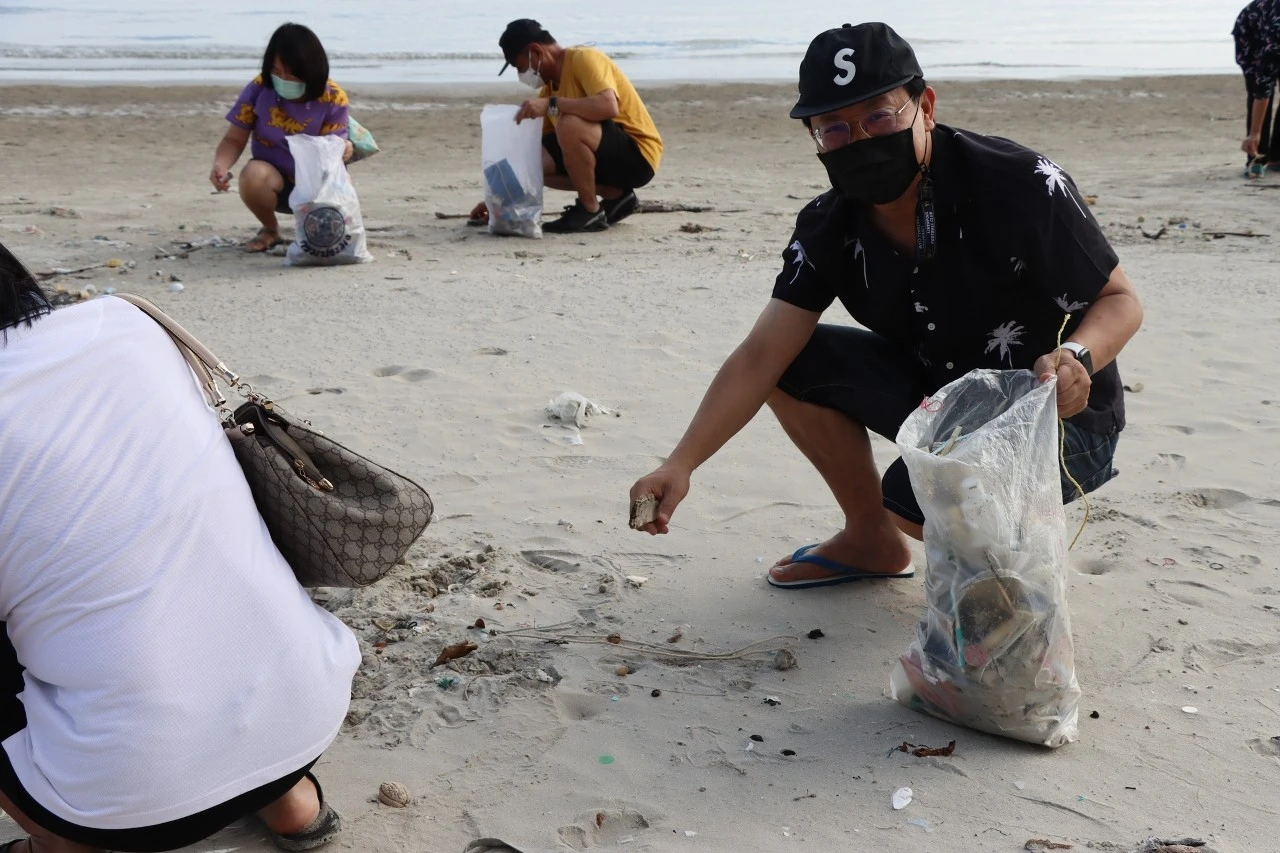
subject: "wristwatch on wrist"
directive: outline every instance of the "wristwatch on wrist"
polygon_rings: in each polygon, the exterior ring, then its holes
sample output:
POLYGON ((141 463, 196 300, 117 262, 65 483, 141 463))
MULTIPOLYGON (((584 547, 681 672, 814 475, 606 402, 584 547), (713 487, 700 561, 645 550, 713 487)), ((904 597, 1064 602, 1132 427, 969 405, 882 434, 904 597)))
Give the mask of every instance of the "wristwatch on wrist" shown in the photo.
POLYGON ((1085 368, 1088 375, 1092 376, 1094 372, 1092 360, 1089 349, 1078 343, 1068 341, 1061 344, 1060 348, 1071 352, 1075 357, 1085 368))
POLYGON ((554 118, 559 116, 560 112, 558 105, 558 98, 555 96, 550 96, 547 111, 547 116, 554 118))

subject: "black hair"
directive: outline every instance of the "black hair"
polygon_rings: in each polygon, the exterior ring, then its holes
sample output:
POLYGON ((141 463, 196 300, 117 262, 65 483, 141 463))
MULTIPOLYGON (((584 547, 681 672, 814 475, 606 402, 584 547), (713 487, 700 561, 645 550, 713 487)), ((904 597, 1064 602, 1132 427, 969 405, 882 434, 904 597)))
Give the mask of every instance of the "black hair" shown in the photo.
POLYGON ((7 343, 7 331, 20 325, 30 326, 35 320, 49 313, 52 308, 45 294, 31 273, 4 245, 0 243, 0 344, 7 343))
POLYGON ((264 86, 271 86, 272 67, 277 57, 291 74, 303 81, 306 87, 304 101, 317 101, 323 96, 329 79, 330 69, 327 54, 316 34, 306 26, 294 23, 285 23, 274 31, 263 55, 261 75, 264 86))
POLYGON ((903 86, 911 100, 921 97, 928 86, 927 81, 922 77, 914 77, 903 86))

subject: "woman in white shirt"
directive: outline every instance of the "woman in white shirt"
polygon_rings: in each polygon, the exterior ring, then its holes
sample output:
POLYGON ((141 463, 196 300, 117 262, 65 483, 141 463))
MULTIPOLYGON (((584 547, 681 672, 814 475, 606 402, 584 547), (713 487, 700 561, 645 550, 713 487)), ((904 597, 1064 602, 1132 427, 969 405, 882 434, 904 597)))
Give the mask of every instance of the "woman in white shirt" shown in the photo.
POLYGON ((227 441, 177 349, 151 319, 121 300, 105 297, 53 311, 32 276, 0 245, 0 691, 0 806, 31 836, 0 846, 5 853, 171 850, 192 844, 249 814, 261 815, 278 846, 295 851, 319 846, 338 834, 341 820, 325 801, 310 768, 341 729, 360 652, 354 637, 341 622, 309 600, 271 540, 227 441))

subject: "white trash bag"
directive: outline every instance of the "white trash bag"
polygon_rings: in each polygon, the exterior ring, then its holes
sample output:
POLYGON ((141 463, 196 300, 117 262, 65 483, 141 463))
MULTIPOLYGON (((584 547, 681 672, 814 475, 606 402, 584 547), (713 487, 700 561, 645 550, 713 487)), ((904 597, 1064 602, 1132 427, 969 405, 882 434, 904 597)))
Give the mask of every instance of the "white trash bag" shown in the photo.
POLYGON ((343 162, 346 140, 336 135, 314 136, 297 134, 286 137, 295 165, 295 186, 288 201, 295 217, 295 236, 286 253, 286 265, 336 265, 372 262, 373 258, 366 246, 366 237, 357 195, 343 162))
POLYGON ((926 613, 914 642, 893 669, 890 686, 893 697, 903 705, 970 728, 1054 748, 1076 740, 1080 691, 1075 675, 1067 599, 1067 553, 1059 467, 1056 379, 1043 384, 1029 371, 974 370, 943 388, 906 419, 896 438, 924 519, 926 613))
POLYGON ((542 238, 540 221, 543 195, 542 136, 543 123, 541 119, 527 119, 517 125, 515 121, 517 105, 485 105, 481 114, 482 135, 482 164, 485 192, 484 199, 489 212, 488 230, 492 234, 542 238))

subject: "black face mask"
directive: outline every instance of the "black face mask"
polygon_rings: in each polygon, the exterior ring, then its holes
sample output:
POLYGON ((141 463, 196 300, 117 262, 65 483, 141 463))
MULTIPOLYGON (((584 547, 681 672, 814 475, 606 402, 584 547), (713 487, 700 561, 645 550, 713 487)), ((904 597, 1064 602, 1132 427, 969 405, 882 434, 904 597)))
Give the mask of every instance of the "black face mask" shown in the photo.
POLYGON ((909 127, 904 130, 851 143, 830 152, 821 152, 817 155, 827 171, 832 185, 840 195, 851 200, 874 205, 892 202, 903 195, 921 169, 916 156, 913 128, 909 127))

